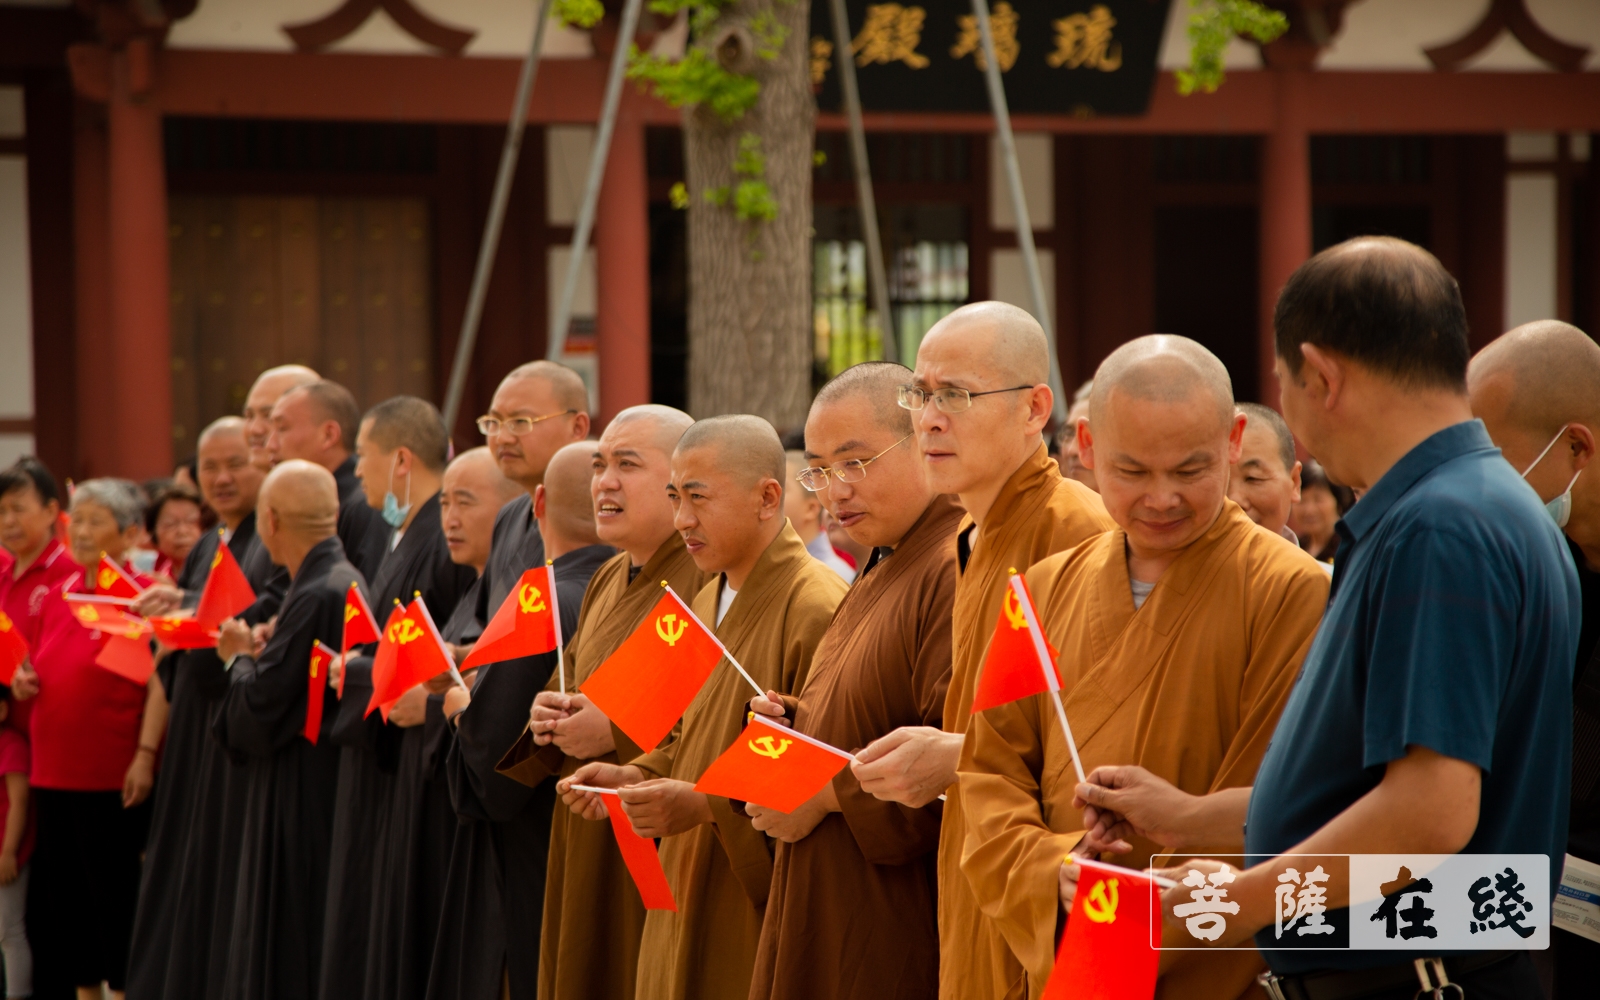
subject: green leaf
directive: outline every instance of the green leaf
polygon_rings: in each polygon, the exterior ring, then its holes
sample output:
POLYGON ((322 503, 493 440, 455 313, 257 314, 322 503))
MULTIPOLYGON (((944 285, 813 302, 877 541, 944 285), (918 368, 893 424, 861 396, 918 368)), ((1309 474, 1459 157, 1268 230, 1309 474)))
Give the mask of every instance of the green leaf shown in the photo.
POLYGON ((669 200, 672 207, 677 210, 686 210, 689 204, 689 198, 685 183, 680 181, 673 184, 669 190, 669 200))
POLYGON ((1191 9, 1187 31, 1191 44, 1189 68, 1178 70, 1175 75, 1178 93, 1187 96, 1198 90, 1207 93, 1214 93, 1225 80, 1224 51, 1234 37, 1248 37, 1266 45, 1288 30, 1288 19, 1283 13, 1266 7, 1254 0, 1189 0, 1191 9))
POLYGON ((755 78, 728 72, 701 49, 691 47, 682 59, 674 61, 642 53, 635 46, 630 53, 629 78, 649 84, 658 98, 673 107, 706 105, 724 121, 734 121, 743 115, 759 98, 760 84, 755 78))
POLYGON ((601 0, 555 0, 554 9, 557 18, 565 25, 586 29, 591 28, 603 18, 605 13, 601 0))
POLYGON ((746 180, 739 184, 734 193, 734 206, 737 217, 742 220, 770 222, 778 216, 778 204, 765 180, 746 180))
POLYGON ((734 171, 743 177, 756 178, 763 177, 765 170, 765 158, 761 151, 761 140, 758 134, 746 132, 741 138, 738 151, 734 162, 734 171))

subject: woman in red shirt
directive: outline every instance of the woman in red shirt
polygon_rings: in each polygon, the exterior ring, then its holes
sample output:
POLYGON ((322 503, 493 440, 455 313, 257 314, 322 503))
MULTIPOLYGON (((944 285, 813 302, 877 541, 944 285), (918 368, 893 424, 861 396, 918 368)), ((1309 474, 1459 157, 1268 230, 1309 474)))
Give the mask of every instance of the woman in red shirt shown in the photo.
MULTIPOLYGON (((104 637, 79 625, 62 596, 63 590, 92 591, 80 567, 96 562, 102 552, 119 563, 142 527, 143 499, 136 486, 125 481, 98 479, 83 482, 72 496, 70 536, 78 563, 58 550, 59 542, 38 546, 38 555, 12 548, 17 562, 10 588, 28 576, 33 564, 48 558, 51 588, 41 597, 36 639, 30 638, 31 664, 19 668, 12 684, 14 697, 31 708, 28 724, 32 753, 31 782, 38 837, 29 874, 28 914, 36 993, 52 996, 75 987, 98 994, 103 983, 116 993, 123 989, 148 811, 147 801, 165 715, 158 680, 142 686, 94 664, 104 637)), ((7 510, 37 513, 41 525, 56 502, 54 479, 36 462, 0 472, 0 539, 9 539, 7 510)), ((39 589, 29 582, 30 598, 39 589)))

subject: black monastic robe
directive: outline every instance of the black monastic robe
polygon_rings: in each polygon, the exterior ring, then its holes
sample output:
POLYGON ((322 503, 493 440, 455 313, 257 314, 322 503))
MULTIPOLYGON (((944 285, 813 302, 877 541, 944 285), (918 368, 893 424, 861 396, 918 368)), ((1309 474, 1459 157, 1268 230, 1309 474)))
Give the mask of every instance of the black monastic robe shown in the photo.
MULTIPOLYGON (((551 817, 555 799, 552 780, 531 788, 495 771, 498 762, 523 731, 533 701, 557 666, 555 653, 485 665, 477 672, 471 705, 461 714, 446 764, 453 802, 460 821, 454 841, 427 996, 439 1000, 497 1000, 505 983, 513 1000, 534 1000, 537 990, 539 944, 551 817)), ((553 561, 564 637, 572 636, 589 578, 616 550, 597 544, 570 552, 553 561)), ((498 567, 492 554, 487 583, 487 607, 497 609, 525 569, 503 562, 498 567)), ((499 552, 503 523, 497 523, 495 553, 499 552)))
POLYGON ((238 847, 238 876, 221 995, 224 1000, 270 1000, 316 996, 338 757, 330 737, 337 703, 331 687, 322 683, 315 694, 323 699, 323 720, 315 746, 304 737, 313 641, 338 649, 342 638, 343 611, 349 586, 366 582, 345 557, 339 539, 330 537, 312 547, 291 583, 273 633, 259 657, 240 656, 235 662, 213 729, 218 740, 243 761, 243 821, 238 847))
MULTIPOLYGON (((340 501, 337 525, 337 533, 349 561, 369 580, 374 580, 388 553, 392 530, 377 511, 369 507, 361 481, 355 474, 356 458, 352 454, 333 472, 340 501)), ((380 618, 379 626, 387 615, 373 608, 380 618)))
MULTIPOLYGON (((382 950, 393 963, 401 959, 382 945, 375 931, 392 899, 376 885, 397 876, 388 870, 385 853, 403 730, 384 721, 379 712, 366 713, 372 696, 371 646, 363 656, 353 655, 345 667, 344 696, 339 702, 332 735, 340 756, 322 951, 321 996, 326 997, 396 996, 391 979, 386 975, 384 993, 372 993, 376 984, 368 957, 382 950)), ((383 560, 372 583, 373 611, 381 628, 397 601, 408 605, 418 591, 438 623, 451 612, 475 579, 474 570, 451 562, 441 529, 438 494, 420 503, 409 527, 383 560)), ((413 738, 420 741, 423 727, 417 727, 413 738)))

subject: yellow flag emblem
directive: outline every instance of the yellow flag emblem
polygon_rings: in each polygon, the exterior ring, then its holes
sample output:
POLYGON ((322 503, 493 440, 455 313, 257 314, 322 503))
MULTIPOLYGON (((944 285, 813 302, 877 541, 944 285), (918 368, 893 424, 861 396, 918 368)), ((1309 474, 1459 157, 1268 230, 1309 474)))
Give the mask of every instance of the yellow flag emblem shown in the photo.
POLYGON ((679 620, 675 613, 670 613, 656 619, 655 628, 657 635, 670 647, 674 646, 683 636, 688 629, 689 623, 685 620, 679 620))
POLYGON ((92 605, 79 605, 75 610, 77 617, 84 622, 91 622, 98 621, 100 616, 92 605))
POLYGON ((758 755, 776 760, 785 752, 794 741, 789 739, 766 736, 760 736, 748 741, 747 744, 752 751, 758 755))
POLYGON ((1003 611, 1009 625, 1014 630, 1021 630, 1027 627, 1026 616, 1015 591, 1014 587, 1007 587, 1003 601, 1003 611))
POLYGON ((344 622, 348 623, 356 617, 359 613, 359 608, 351 604, 347 604, 344 609, 344 622))
POLYGON ((11 619, 2 611, 0 611, 0 631, 11 631, 13 627, 11 619))
POLYGON ((530 584, 523 584, 519 590, 519 608, 522 614, 532 614, 545 611, 547 607, 544 601, 540 590, 530 584))
POLYGON ((1114 922, 1118 903, 1118 879, 1110 878, 1096 883, 1089 892, 1084 904, 1084 913, 1092 922, 1104 924, 1114 922))
POLYGON ((215 570, 220 564, 222 560, 222 549, 219 547, 210 563, 210 569, 215 570))
POLYGON ((103 590, 108 590, 115 584, 117 577, 115 573, 109 568, 102 568, 99 572, 97 577, 99 587, 103 590))
POLYGON ((424 636, 424 632, 416 622, 409 618, 403 618, 391 628, 391 641, 403 646, 424 636))

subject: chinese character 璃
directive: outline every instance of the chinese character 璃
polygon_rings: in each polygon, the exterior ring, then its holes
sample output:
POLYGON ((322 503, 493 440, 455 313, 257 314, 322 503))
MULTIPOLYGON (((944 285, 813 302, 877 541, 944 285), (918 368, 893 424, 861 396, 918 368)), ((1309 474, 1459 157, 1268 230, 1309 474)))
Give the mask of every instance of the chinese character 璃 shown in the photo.
POLYGON ((1208 877, 1191 868, 1181 884, 1192 887, 1189 895, 1194 902, 1173 906, 1174 915, 1185 919, 1185 926, 1192 935, 1200 940, 1211 941, 1219 939, 1226 930, 1226 921, 1220 914, 1238 914, 1240 906, 1237 902, 1227 901, 1227 890, 1220 887, 1235 880, 1234 874, 1226 864, 1208 877))
POLYGON ((810 44, 810 75, 813 86, 821 85, 831 67, 831 58, 833 50, 833 43, 820 37, 812 37, 810 44))
POLYGON ((1433 892, 1431 879, 1413 879, 1409 869, 1402 866, 1399 870, 1395 881, 1379 886, 1384 901, 1369 919, 1373 921, 1383 920, 1385 924, 1385 937, 1393 939, 1397 933, 1397 919, 1407 926, 1398 929, 1399 938, 1407 940, 1417 937, 1437 938, 1438 930, 1427 923, 1434 915, 1435 911, 1427 907, 1420 894, 1433 892), (1418 894, 1412 896, 1408 908, 1400 909, 1401 897, 1413 893, 1418 894))
POLYGON ((1289 868, 1279 875, 1276 890, 1276 934, 1280 940, 1286 931, 1302 935, 1334 934, 1335 928, 1326 922, 1326 883, 1331 876, 1319 865, 1303 875, 1293 867, 1289 868), (1305 922, 1296 925, 1303 917, 1305 922))
MULTIPOLYGON (((1009 71, 1017 60, 1020 50, 1017 38, 1018 15, 1010 4, 1003 1, 994 6, 990 18, 990 28, 998 63, 1002 72, 1009 71)), ((958 17, 959 34, 956 43, 950 50, 952 58, 959 59, 973 53, 978 69, 987 69, 987 64, 981 42, 981 35, 974 14, 958 17)))
POLYGON ((1121 45, 1112 38, 1112 28, 1118 23, 1105 5, 1095 5, 1088 14, 1078 13, 1053 21, 1056 32, 1056 49, 1046 60, 1050 67, 1076 69, 1085 67, 1105 72, 1115 72, 1122 64, 1121 45))
POLYGON ((1468 922, 1471 933, 1508 927, 1524 940, 1534 934, 1536 928, 1524 926, 1523 922, 1534 905, 1523 898, 1522 893, 1526 887, 1512 868, 1508 867, 1503 872, 1493 877, 1494 888, 1490 888, 1491 879, 1487 875, 1474 882, 1468 890, 1468 895, 1473 905, 1473 920, 1468 922), (1502 919, 1497 923, 1491 919, 1497 912, 1502 919), (1498 903, 1494 902, 1497 890, 1500 895, 1498 903))
POLYGON ((925 8, 914 6, 903 6, 897 3, 869 5, 863 28, 850 45, 858 66, 865 66, 871 63, 887 64, 901 62, 914 69, 925 68, 929 63, 928 58, 916 51, 926 16, 925 8))

